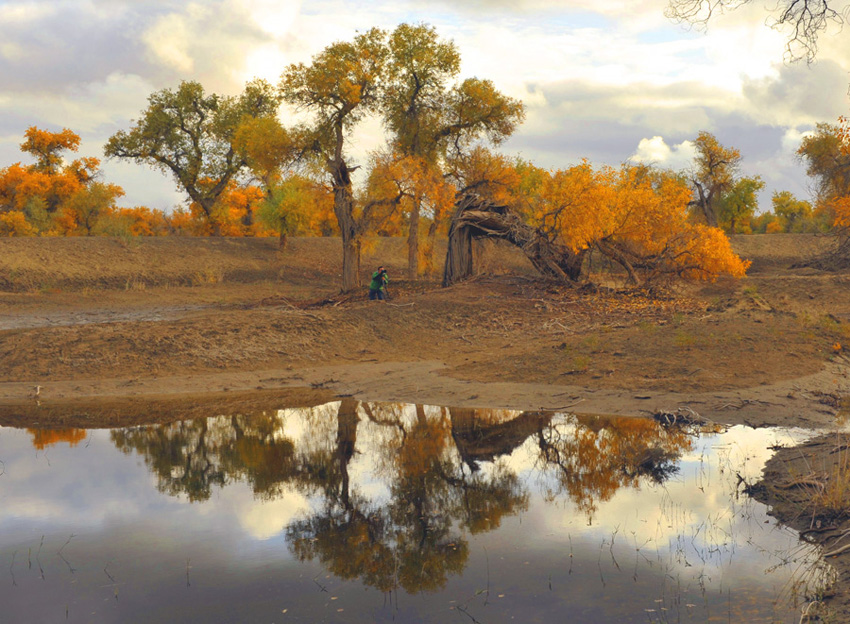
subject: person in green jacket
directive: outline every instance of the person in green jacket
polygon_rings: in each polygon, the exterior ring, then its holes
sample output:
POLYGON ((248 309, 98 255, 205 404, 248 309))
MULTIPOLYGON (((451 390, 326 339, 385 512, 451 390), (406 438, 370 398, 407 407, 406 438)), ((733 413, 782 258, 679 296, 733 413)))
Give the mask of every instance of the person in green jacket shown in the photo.
POLYGON ((369 300, 386 300, 386 287, 389 280, 387 272, 383 266, 380 266, 372 275, 371 281, 369 287, 369 300))

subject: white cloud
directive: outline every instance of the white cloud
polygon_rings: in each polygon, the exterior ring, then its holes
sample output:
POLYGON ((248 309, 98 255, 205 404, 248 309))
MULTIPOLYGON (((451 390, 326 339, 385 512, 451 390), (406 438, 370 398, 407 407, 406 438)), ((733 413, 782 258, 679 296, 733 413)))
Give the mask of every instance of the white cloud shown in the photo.
POLYGON ((10 2, 0 6, 0 23, 11 24, 19 26, 29 22, 37 21, 53 14, 57 11, 57 7, 48 2, 10 2))
POLYGON ((696 152, 694 142, 686 141, 669 147, 662 136, 657 136, 641 139, 636 152, 628 159, 635 162, 655 165, 676 170, 686 169, 692 163, 696 152))
POLYGON ((142 35, 142 40, 146 45, 150 56, 167 67, 179 72, 188 73, 194 69, 194 61, 190 54, 189 29, 184 16, 176 14, 169 14, 158 18, 154 24, 142 35))

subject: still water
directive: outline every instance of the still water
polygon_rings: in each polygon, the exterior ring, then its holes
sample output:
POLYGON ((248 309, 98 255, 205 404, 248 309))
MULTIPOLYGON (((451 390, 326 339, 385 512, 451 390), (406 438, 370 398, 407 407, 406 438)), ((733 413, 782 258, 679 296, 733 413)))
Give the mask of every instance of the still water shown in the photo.
POLYGON ((219 415, 169 424, 108 430, 0 428, 0 622, 588 622, 797 622, 805 596, 829 580, 831 569, 820 562, 817 551, 767 516, 765 507, 744 495, 742 483, 756 481, 772 445, 799 442, 802 431, 662 425, 652 420, 391 404, 368 404, 346 399, 317 407, 219 415))

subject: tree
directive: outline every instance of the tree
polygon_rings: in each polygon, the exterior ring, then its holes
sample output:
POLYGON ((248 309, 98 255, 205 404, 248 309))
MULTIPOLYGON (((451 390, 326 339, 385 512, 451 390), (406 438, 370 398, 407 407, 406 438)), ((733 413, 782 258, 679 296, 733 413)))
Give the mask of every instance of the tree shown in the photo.
POLYGON ((471 273, 471 260, 464 259, 470 236, 491 236, 505 239, 521 247, 536 268, 546 275, 574 283, 581 275, 583 258, 596 251, 623 267, 631 282, 646 283, 662 277, 675 276, 691 279, 713 279, 722 274, 742 277, 748 265, 734 254, 724 233, 717 228, 694 223, 688 218, 687 207, 691 191, 680 177, 643 166, 625 165, 619 169, 604 167, 597 170, 585 162, 568 169, 549 172, 524 164, 519 169, 526 180, 516 187, 512 206, 510 193, 506 194, 507 206, 467 197, 460 201, 452 223, 444 284, 449 284, 471 273))
MULTIPOLYGON (((76 223, 68 211, 74 210, 69 204, 75 196, 81 200, 95 185, 104 183, 95 182, 100 162, 97 158, 87 157, 76 159, 66 164, 64 151, 77 151, 81 138, 68 128, 55 133, 32 126, 26 130, 21 150, 31 155, 36 161, 31 165, 23 165, 19 162, 0 170, 0 215, 4 215, 3 220, 5 233, 13 235, 32 235, 40 233, 70 233, 75 229, 76 223)), ((119 186, 106 184, 116 198, 124 193, 119 186)))
MULTIPOLYGON (((392 137, 394 150, 403 158, 419 159, 422 164, 417 165, 421 172, 428 166, 437 174, 440 169, 438 162, 450 147, 458 151, 485 134, 492 143, 500 143, 510 135, 525 116, 522 103, 499 93, 491 81, 472 78, 451 86, 460 69, 460 55, 454 43, 440 39, 432 26, 401 24, 389 37, 389 57, 383 107, 384 122, 392 137)), ((419 196, 413 195, 407 209, 409 215, 408 236, 408 275, 412 279, 419 274, 419 227, 422 204, 419 196)))
POLYGON ((433 255, 434 243, 440 223, 449 212, 454 201, 455 189, 444 177, 435 163, 430 163, 421 157, 411 155, 405 156, 391 152, 378 152, 371 158, 368 181, 367 194, 374 200, 378 200, 385 210, 375 212, 375 226, 390 231, 389 222, 393 220, 397 223, 405 215, 408 228, 408 261, 409 277, 416 278, 422 265, 431 272, 434 267, 433 255), (423 217, 429 221, 425 245, 420 248, 420 223, 423 217))
MULTIPOLYGON (((811 63, 815 58, 817 51, 817 41, 820 34, 832 23, 842 27, 848 8, 847 3, 837 3, 831 0, 780 0, 768 6, 771 16, 770 24, 775 28, 788 30, 787 55, 793 60, 804 58, 811 63)), ((715 14, 735 9, 750 3, 753 0, 670 0, 667 12, 667 16, 678 21, 705 26, 715 14)))
POLYGON ((835 249, 806 264, 828 270, 843 269, 850 265, 850 133, 845 118, 839 118, 839 125, 823 123, 817 124, 815 132, 805 137, 797 153, 805 163, 807 172, 815 181, 816 204, 814 212, 816 219, 826 219, 832 227, 831 231, 838 236, 835 249))
POLYGON ((32 126, 25 131, 25 140, 20 146, 21 150, 32 155, 36 160, 34 170, 50 174, 57 174, 61 168, 63 160, 61 152, 66 150, 77 152, 81 138, 71 130, 66 128, 59 132, 55 133, 32 126))
POLYGON ((417 25, 401 24, 390 34, 388 42, 389 50, 386 85, 383 97, 383 116, 385 124, 392 136, 396 151, 405 155, 414 155, 432 162, 437 160, 439 145, 436 139, 445 125, 447 84, 456 77, 460 69, 460 54, 454 42, 440 40, 433 26, 422 24, 417 25))
POLYGON ((749 232, 749 222, 758 207, 757 193, 763 189, 765 185, 759 176, 738 179, 728 191, 722 195, 718 203, 718 214, 719 226, 725 231, 730 233, 743 232, 749 232))
POLYGON ((804 137, 797 153, 806 166, 806 173, 815 180, 816 199, 819 204, 828 204, 838 198, 850 195, 850 151, 846 147, 846 139, 841 125, 825 123, 818 123, 814 132, 804 137))
POLYGON ((124 195, 124 191, 117 185, 98 182, 94 182, 75 193, 66 204, 58 220, 60 225, 66 233, 70 234, 79 232, 87 236, 91 236, 96 233, 96 228, 102 220, 112 214, 115 209, 115 200, 124 195))
POLYGON ((776 191, 772 197, 773 213, 780 219, 783 226, 783 231, 790 232, 816 231, 816 225, 812 223, 813 211, 810 202, 796 199, 790 191, 776 191))
POLYGON ((252 173, 258 178, 264 189, 265 197, 258 207, 257 216, 261 223, 279 234, 279 249, 283 250, 286 246, 288 236, 298 233, 327 234, 334 229, 327 216, 333 217, 332 210, 328 208, 330 194, 325 187, 314 179, 313 173, 303 160, 305 145, 309 137, 306 129, 298 127, 287 130, 276 118, 247 118, 237 129, 235 143, 252 173))
POLYGON ((342 292, 349 292, 360 285, 360 244, 368 218, 368 207, 356 210, 351 174, 356 167, 350 166, 346 140, 352 130, 363 117, 376 111, 380 103, 380 84, 386 61, 385 33, 381 29, 374 28, 356 36, 352 42, 339 42, 332 44, 315 56, 309 66, 302 63, 290 65, 284 72, 280 84, 285 101, 314 114, 314 122, 308 145, 321 161, 330 178, 334 196, 334 210, 341 234, 343 250, 342 292))
POLYGON ((108 140, 104 149, 106 156, 126 159, 171 174, 179 186, 199 208, 215 234, 220 234, 220 227, 215 219, 214 210, 219 199, 246 165, 246 161, 237 151, 234 145, 235 130, 247 118, 271 117, 275 115, 280 103, 280 96, 272 86, 260 79, 248 83, 243 93, 235 97, 227 97, 214 94, 207 95, 199 83, 184 80, 176 90, 164 89, 149 95, 148 106, 142 113, 141 117, 129 131, 119 131, 108 140))
POLYGON ((741 158, 740 153, 737 149, 723 147, 711 133, 701 131, 695 141, 697 155, 695 159, 694 168, 689 175, 696 195, 691 203, 698 208, 707 225, 717 228, 719 221, 719 204, 722 196, 734 186, 741 158))

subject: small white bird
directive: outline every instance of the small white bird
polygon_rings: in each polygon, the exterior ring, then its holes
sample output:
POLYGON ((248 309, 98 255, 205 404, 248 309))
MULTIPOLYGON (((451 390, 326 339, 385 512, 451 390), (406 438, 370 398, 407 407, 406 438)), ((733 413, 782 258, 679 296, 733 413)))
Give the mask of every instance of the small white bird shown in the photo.
POLYGON ((31 394, 31 398, 38 401, 42 387, 40 385, 36 385, 33 389, 33 393, 31 394))

